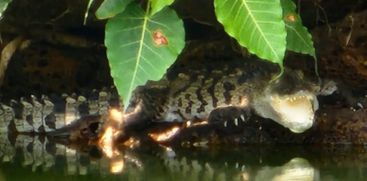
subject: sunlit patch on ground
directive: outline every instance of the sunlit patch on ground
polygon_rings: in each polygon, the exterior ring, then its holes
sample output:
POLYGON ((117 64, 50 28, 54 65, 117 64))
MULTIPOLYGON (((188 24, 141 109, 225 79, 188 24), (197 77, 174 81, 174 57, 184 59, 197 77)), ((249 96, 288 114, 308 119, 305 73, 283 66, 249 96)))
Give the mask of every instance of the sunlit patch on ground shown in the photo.
POLYGON ((180 129, 178 126, 176 126, 172 128, 166 131, 165 131, 158 133, 150 133, 149 136, 154 140, 157 142, 164 142, 169 140, 173 137, 179 133, 180 129))
POLYGON ((208 121, 197 121, 195 122, 191 121, 187 121, 186 123, 185 121, 185 126, 186 128, 202 125, 207 125, 208 123, 208 121))

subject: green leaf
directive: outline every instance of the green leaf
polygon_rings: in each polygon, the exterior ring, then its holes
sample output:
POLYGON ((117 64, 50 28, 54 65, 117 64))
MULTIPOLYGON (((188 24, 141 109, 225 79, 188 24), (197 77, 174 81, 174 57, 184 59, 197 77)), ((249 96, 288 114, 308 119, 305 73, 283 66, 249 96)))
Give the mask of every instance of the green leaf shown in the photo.
POLYGON ((216 16, 219 22, 222 23, 226 32, 237 40, 241 45, 246 47, 251 53, 254 53, 261 58, 269 60, 282 66, 284 56, 286 47, 286 32, 284 23, 282 17, 282 9, 279 0, 215 0, 214 3, 216 16))
POLYGON ((152 17, 149 16, 149 12, 144 12, 137 4, 133 3, 128 6, 124 12, 108 20, 106 25, 105 44, 107 48, 107 54, 109 61, 112 76, 119 93, 122 97, 126 109, 129 102, 132 92, 137 86, 145 84, 147 80, 159 80, 164 74, 169 66, 173 63, 184 46, 184 30, 182 21, 173 10, 167 7, 152 17))
POLYGON ((96 17, 99 19, 106 19, 111 18, 124 11, 125 9, 133 0, 104 0, 103 2, 97 10, 96 13, 96 17))
POLYGON ((3 12, 7 9, 8 5, 11 1, 12 0, 0 0, 0 18, 2 18, 3 14, 3 12))
POLYGON ((294 2, 290 0, 281 0, 281 2, 283 9, 283 15, 286 27, 287 33, 287 49, 295 52, 300 53, 308 54, 314 57, 315 57, 315 49, 313 43, 311 34, 308 32, 307 28, 302 25, 302 21, 300 16, 296 12, 296 6, 294 2))
POLYGON ((151 6, 151 10, 150 15, 153 15, 161 10, 165 7, 173 3, 175 1, 173 0, 150 0, 151 6))

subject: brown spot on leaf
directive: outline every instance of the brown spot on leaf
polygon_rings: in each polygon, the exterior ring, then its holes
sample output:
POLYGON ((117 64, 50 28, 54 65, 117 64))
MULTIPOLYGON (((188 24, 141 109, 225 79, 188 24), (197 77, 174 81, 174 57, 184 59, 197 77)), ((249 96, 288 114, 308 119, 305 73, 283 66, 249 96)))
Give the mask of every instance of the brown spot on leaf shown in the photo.
POLYGON ((293 22, 291 23, 296 22, 297 18, 295 14, 294 13, 290 13, 286 15, 285 20, 288 22, 293 22))
POLYGON ((156 46, 168 45, 168 41, 166 36, 164 35, 162 31, 158 29, 159 30, 154 31, 152 34, 153 42, 154 42, 156 46))

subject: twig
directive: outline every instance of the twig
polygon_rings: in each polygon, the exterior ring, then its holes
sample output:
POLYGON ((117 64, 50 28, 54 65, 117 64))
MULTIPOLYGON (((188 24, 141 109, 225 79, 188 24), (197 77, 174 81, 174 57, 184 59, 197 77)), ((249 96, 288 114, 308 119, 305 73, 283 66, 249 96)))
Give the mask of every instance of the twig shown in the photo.
POLYGON ((354 23, 354 20, 353 15, 349 15, 348 17, 351 21, 350 30, 346 38, 345 46, 348 46, 349 43, 352 35, 354 23))
POLYGON ((3 85, 5 73, 9 62, 12 56, 15 52, 21 45, 24 40, 25 39, 21 36, 18 36, 18 37, 9 42, 3 49, 1 53, 0 66, 0 86, 2 86, 3 85))

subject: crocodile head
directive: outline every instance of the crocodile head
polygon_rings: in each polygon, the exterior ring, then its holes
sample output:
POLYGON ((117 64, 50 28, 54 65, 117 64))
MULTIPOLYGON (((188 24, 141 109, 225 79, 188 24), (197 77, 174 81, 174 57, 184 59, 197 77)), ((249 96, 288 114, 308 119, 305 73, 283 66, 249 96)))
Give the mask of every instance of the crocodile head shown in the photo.
POLYGON ((306 79, 302 72, 287 70, 281 78, 270 83, 268 83, 260 94, 254 96, 253 100, 254 104, 253 107, 257 113, 259 115, 265 118, 269 118, 296 133, 301 133, 312 127, 315 117, 315 112, 318 108, 318 101, 316 96, 320 93, 321 88, 320 84, 306 79))
POLYGON ((267 116, 285 127, 289 128, 293 132, 297 133, 301 133, 308 129, 313 125, 315 112, 318 108, 318 101, 314 93, 310 91, 305 90, 301 90, 297 92, 292 94, 281 95, 276 93, 270 94, 268 98, 269 100, 269 107, 271 110, 267 116))

